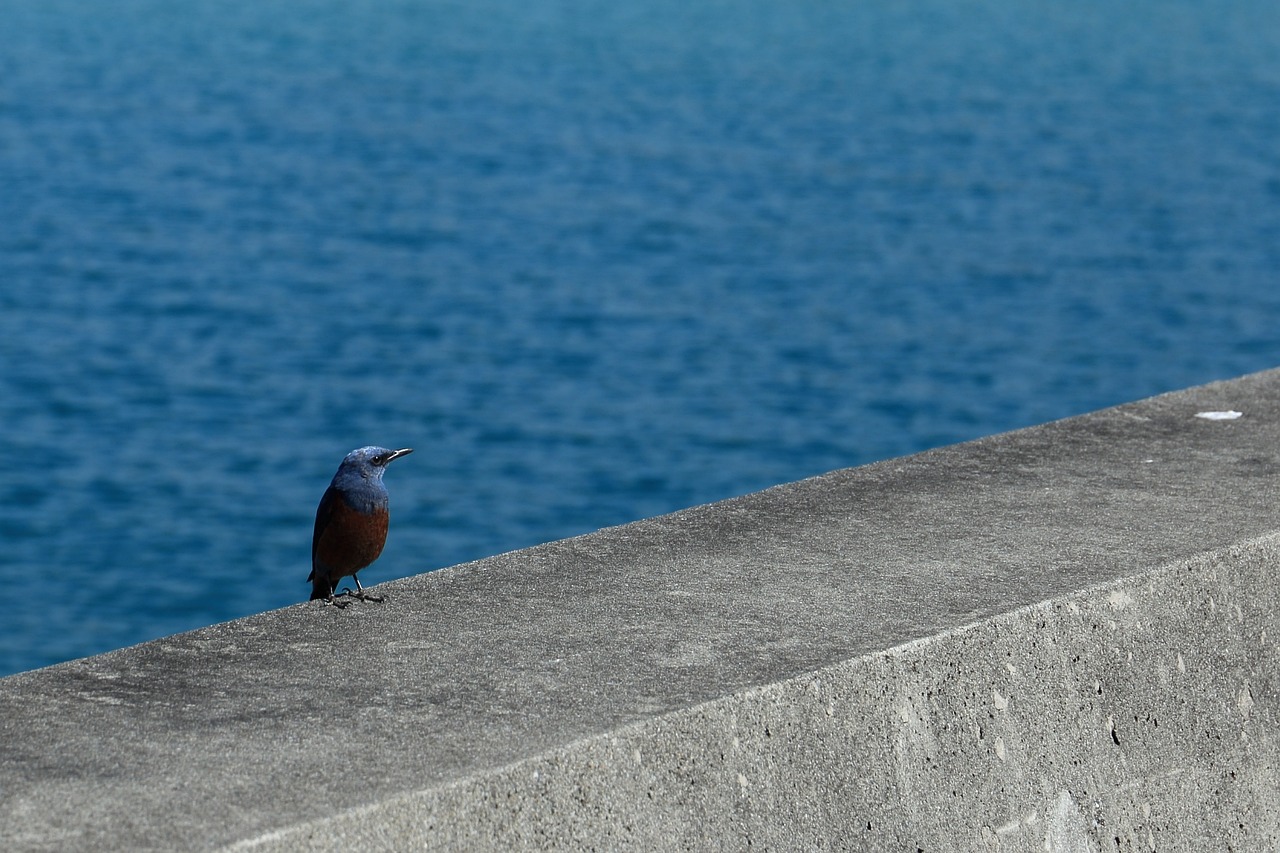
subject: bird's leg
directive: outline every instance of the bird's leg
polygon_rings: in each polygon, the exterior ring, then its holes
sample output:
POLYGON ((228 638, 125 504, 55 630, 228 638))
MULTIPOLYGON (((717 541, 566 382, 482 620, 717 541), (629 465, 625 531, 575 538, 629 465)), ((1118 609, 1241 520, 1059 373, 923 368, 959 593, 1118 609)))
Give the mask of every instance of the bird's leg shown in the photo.
MULTIPOLYGON (((323 600, 325 604, 334 606, 340 609, 342 609, 348 606, 348 602, 340 602, 336 600, 334 587, 331 586, 327 597, 323 600)), ((338 593, 338 595, 342 595, 342 593, 338 593)))
POLYGON ((357 588, 356 592, 348 594, 363 601, 368 601, 382 603, 385 599, 382 597, 370 595, 364 591, 362 586, 356 576, 352 574, 352 578, 357 588))
POLYGON ((357 578, 353 574, 352 578, 356 585, 356 590, 345 589, 331 593, 330 597, 327 601, 337 606, 343 607, 347 606, 347 602, 339 603, 335 599, 339 597, 347 597, 365 601, 376 602, 380 603, 386 600, 382 597, 374 596, 365 592, 357 578))

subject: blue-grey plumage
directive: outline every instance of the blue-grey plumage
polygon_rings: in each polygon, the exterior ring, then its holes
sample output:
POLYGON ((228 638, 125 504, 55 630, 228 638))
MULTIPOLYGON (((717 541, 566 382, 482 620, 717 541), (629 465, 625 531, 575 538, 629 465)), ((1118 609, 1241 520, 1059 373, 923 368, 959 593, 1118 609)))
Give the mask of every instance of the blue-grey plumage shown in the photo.
POLYGON ((385 543, 389 522, 388 492, 382 480, 387 464, 412 452, 411 448, 396 450, 373 446, 352 450, 343 460, 321 500, 317 510, 313 535, 312 571, 308 578, 313 584, 311 600, 323 599, 335 604, 334 591, 341 578, 351 576, 356 586, 355 598, 378 601, 382 600, 365 594, 356 573, 377 559, 385 543))

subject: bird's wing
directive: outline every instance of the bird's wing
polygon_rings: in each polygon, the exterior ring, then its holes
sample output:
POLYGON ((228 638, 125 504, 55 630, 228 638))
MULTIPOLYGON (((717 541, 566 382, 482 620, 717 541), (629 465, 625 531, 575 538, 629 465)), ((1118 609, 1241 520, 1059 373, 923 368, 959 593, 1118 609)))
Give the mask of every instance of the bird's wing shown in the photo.
POLYGON ((336 505, 340 499, 335 488, 331 484, 322 497, 317 509, 313 533, 312 557, 313 567, 307 581, 314 579, 315 569, 315 557, 319 542, 333 515, 336 505))

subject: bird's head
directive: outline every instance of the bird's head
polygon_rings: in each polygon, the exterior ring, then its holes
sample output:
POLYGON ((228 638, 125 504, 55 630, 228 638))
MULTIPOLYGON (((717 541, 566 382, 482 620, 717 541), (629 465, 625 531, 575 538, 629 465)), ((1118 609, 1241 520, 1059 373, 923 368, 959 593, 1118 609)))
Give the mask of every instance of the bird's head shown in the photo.
POLYGON ((411 448, 393 450, 376 446, 366 446, 352 451, 345 457, 339 468, 338 476, 358 476, 365 479, 380 480, 388 463, 412 452, 411 448))

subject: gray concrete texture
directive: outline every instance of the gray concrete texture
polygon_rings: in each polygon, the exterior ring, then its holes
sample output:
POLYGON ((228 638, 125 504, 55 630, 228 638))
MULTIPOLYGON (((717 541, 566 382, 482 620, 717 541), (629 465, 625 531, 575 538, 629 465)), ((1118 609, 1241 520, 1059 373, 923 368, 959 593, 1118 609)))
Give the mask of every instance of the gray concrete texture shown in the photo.
POLYGON ((1280 473, 1280 371, 1271 371, 853 470, 378 586, 388 602, 338 610, 312 602, 0 680, 0 850, 690 849, 1000 851, 1264 850, 1280 848, 1278 477, 1280 473), (1204 420, 1197 412, 1240 410, 1236 420, 1204 420))

